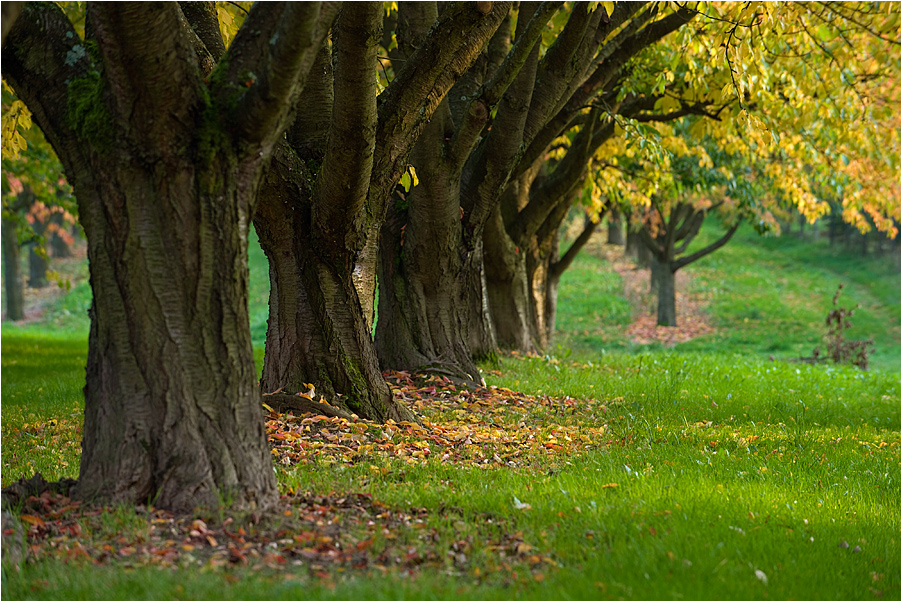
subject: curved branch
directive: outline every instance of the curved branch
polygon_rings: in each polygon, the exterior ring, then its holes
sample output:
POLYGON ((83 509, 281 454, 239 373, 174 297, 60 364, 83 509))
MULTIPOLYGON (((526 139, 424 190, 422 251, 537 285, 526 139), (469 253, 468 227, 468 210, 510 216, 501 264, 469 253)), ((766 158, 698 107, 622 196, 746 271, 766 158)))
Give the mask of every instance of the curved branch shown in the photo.
POLYGON ((368 203, 375 215, 382 215, 391 192, 406 166, 410 152, 421 132, 456 81, 468 70, 511 8, 511 2, 494 2, 489 13, 482 12, 475 3, 458 2, 445 9, 415 52, 405 61, 404 66, 378 98, 378 123, 376 137, 375 159, 368 203))
MULTIPOLYGON (((512 178, 518 177, 544 153, 549 145, 563 132, 568 123, 601 91, 616 77, 629 60, 641 51, 689 22, 696 14, 690 10, 682 9, 648 25, 636 33, 622 40, 617 35, 611 43, 617 44, 617 50, 600 63, 583 85, 575 89, 571 97, 557 113, 551 117, 533 137, 523 141, 528 145, 513 173, 512 178)), ((634 18, 641 19, 646 18, 646 12, 634 18)))
POLYGON ((547 22, 563 3, 559 2, 543 2, 533 15, 522 34, 518 35, 513 46, 499 68, 470 101, 465 112, 464 122, 455 134, 451 142, 451 156, 455 158, 460 166, 466 160, 488 121, 490 112, 499 102, 504 94, 515 80, 528 60, 547 22))
POLYGON ((609 207, 607 205, 599 216, 599 221, 593 221, 587 216, 583 230, 560 259, 550 266, 550 274, 554 277, 559 278, 570 266, 583 247, 588 243, 598 226, 602 217, 607 211, 609 207))
MULTIPOLYGON (((333 3, 283 2, 261 2, 255 4, 220 64, 221 73, 211 75, 212 92, 217 104, 241 139, 252 147, 259 145, 270 148, 287 126, 294 104, 338 9, 333 3)), ((250 147, 249 152, 259 152, 250 147)))
POLYGON ((671 262, 671 269, 673 272, 709 254, 725 245, 732 237, 738 229, 741 223, 741 220, 735 224, 719 239, 710 245, 692 254, 671 262))
POLYGON ((66 60, 73 48, 84 45, 72 24, 56 3, 28 3, 10 30, 2 49, 2 76, 29 109, 35 122, 40 128, 62 162, 71 182, 77 182, 76 173, 89 174, 88 158, 84 153, 77 134, 72 128, 67 113, 69 83, 85 76, 94 68, 93 61, 86 55, 77 60, 66 60))
POLYGON ((185 17, 194 32, 211 56, 214 62, 218 62, 226 52, 226 50, 219 27, 218 18, 214 2, 206 1, 181 1, 179 4, 185 17))
MULTIPOLYGON (((88 3, 86 19, 91 21, 103 62, 103 75, 109 86, 111 111, 128 123, 130 129, 141 132, 143 141, 170 138, 172 131, 181 132, 181 139, 187 142, 193 134, 195 110, 200 99, 201 78, 195 52, 182 25, 179 6, 174 3, 117 2, 113 3, 88 3)), ((165 154, 174 149, 154 149, 165 154)))

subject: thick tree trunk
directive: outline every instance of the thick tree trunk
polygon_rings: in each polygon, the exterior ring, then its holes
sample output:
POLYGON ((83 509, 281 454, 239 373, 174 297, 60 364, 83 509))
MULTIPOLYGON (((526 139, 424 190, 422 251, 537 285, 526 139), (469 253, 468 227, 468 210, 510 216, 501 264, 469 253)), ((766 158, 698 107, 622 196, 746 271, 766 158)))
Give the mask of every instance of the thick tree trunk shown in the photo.
POLYGON ((19 321, 24 319, 24 295, 22 278, 20 266, 20 249, 18 242, 15 222, 6 218, 2 218, 2 244, 4 283, 6 295, 6 319, 12 321, 19 321))
POLYGON ((499 206, 486 223, 483 237, 485 252, 484 262, 490 313, 500 347, 525 352, 535 351, 536 347, 533 340, 531 325, 530 297, 531 293, 527 269, 527 261, 528 249, 521 249, 509 238, 505 230, 499 206))
POLYGON ((677 326, 675 299, 675 274, 668 262, 662 262, 655 260, 652 265, 652 277, 654 281, 658 301, 657 320, 657 324, 663 326, 677 326))
POLYGON ((344 265, 336 266, 309 237, 298 236, 298 232, 311 232, 310 177, 305 165, 284 148, 274 159, 259 196, 259 204, 254 219, 261 245, 269 260, 270 270, 270 310, 261 386, 264 393, 280 390, 291 393, 308 391, 308 383, 315 385, 317 395, 360 416, 377 421, 414 419, 413 413, 394 401, 380 372, 368 325, 350 273, 344 265))
POLYGON ((146 503, 179 512, 233 503, 245 509, 273 505, 278 495, 266 437, 250 339, 247 258, 248 230, 259 181, 309 67, 309 50, 320 45, 310 31, 320 15, 319 5, 255 5, 231 47, 234 55, 214 77, 204 78, 205 55, 175 3, 89 3, 87 11, 96 52, 66 55, 80 39, 70 22, 55 4, 28 4, 3 47, 3 74, 30 109, 61 160, 74 189, 86 237, 93 299, 86 374, 84 435, 76 497, 116 504, 146 503), (252 68, 256 80, 246 80, 252 68))
POLYGON ((439 373, 473 384, 480 383, 479 371, 472 359, 469 341, 470 282, 467 277, 469 264, 473 257, 461 252, 463 246, 460 230, 457 180, 445 178, 438 172, 426 175, 426 169, 420 172, 420 185, 410 192, 408 208, 397 206, 391 209, 382 231, 382 240, 379 279, 379 316, 376 327, 376 349, 383 369, 439 373))
POLYGON ((247 250, 247 210, 239 203, 224 202, 253 183, 236 181, 232 163, 226 160, 200 175, 194 165, 181 163, 151 172, 109 156, 102 167, 95 163, 98 193, 75 186, 87 235, 93 297, 85 398, 85 430, 77 495, 86 500, 99 495, 112 502, 144 502, 182 511, 234 501, 244 505, 267 505, 275 501, 276 489, 263 426, 249 333, 247 250), (246 224, 242 229, 221 227, 227 223, 246 224), (213 185, 212 195, 198 192, 213 185))

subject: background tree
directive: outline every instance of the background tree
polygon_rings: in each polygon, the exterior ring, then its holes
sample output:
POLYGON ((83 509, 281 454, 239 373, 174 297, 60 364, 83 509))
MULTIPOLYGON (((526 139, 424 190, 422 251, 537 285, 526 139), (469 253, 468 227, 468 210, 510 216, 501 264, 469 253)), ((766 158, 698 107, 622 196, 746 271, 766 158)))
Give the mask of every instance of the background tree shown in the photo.
MULTIPOLYGON (((632 64, 619 84, 616 99, 620 104, 608 103, 617 134, 594 157, 604 168, 597 174, 607 196, 624 198, 635 214, 645 216, 645 227, 637 230, 655 258, 651 264, 660 294, 659 323, 673 324, 672 273, 713 248, 676 259, 673 250, 686 247, 707 208, 683 201, 720 179, 731 200, 750 213, 759 232, 778 228, 774 215, 782 202, 812 222, 829 210, 827 199, 849 196, 844 202, 843 219, 866 230, 873 224, 891 236, 897 235, 892 222, 899 213, 899 188, 887 189, 885 183, 898 180, 898 126, 898 82, 898 9, 887 6, 796 4, 730 4, 705 6, 705 12, 664 43, 649 47, 632 64), (631 116, 621 109, 635 98, 654 102, 631 116), (696 168, 688 160, 690 153, 703 149, 696 168), (706 118, 683 118, 688 108, 706 118), (680 117, 676 130, 666 115, 680 117), (636 169, 622 169, 629 162, 636 169)), ((713 246, 726 244, 732 229, 713 246)))
POLYGON ((22 102, 16 99, 4 83, 2 124, 4 161, 2 192, 2 206, 4 225, 4 281, 7 298, 7 319, 19 320, 24 318, 23 280, 19 263, 20 247, 27 247, 29 271, 28 287, 41 288, 48 284, 48 278, 60 282, 56 273, 49 270, 49 258, 51 251, 56 258, 69 252, 69 247, 73 242, 72 227, 76 222, 74 201, 71 196, 71 189, 62 175, 62 166, 38 129, 31 127, 31 114, 22 102))
MULTIPOLYGON (((533 166, 566 125, 633 55, 691 18, 683 11, 643 26, 658 15, 657 9, 639 4, 597 5, 578 3, 555 24, 559 32, 544 52, 528 43, 531 25, 546 5, 522 4, 517 18, 511 55, 504 56, 510 42, 501 32, 490 44, 483 67, 472 72, 449 97, 461 101, 449 104, 442 120, 421 137, 412 162, 422 182, 396 207, 383 232, 380 280, 380 315, 375 334, 382 367, 437 371, 472 382, 477 375, 470 357, 488 337, 483 329, 489 321, 481 318, 491 306, 492 294, 483 283, 482 245, 499 243, 516 255, 519 245, 482 235, 504 194, 522 198, 511 186, 526 187, 518 180, 533 176, 533 166), (524 47, 522 68, 510 61, 524 47), (496 83, 510 79, 511 85, 499 88, 496 83)), ((520 229, 537 229, 554 205, 536 204, 517 222, 520 229)), ((524 278, 500 276, 506 295, 495 299, 524 298, 524 278)), ((563 195, 574 186, 573 181, 558 177, 556 191, 563 195)), ((523 340, 522 319, 511 320, 513 338, 523 340)), ((574 160, 577 184, 585 165, 574 160)), ((507 314, 522 317, 522 305, 507 314)), ((485 257, 496 259, 497 250, 486 250, 485 257)))

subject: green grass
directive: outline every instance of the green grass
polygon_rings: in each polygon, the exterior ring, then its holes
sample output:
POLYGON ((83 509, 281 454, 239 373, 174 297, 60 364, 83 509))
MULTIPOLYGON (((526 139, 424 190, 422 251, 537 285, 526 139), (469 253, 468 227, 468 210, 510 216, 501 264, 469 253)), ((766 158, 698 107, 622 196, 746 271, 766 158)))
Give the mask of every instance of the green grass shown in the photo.
MULTIPOLYGON (((709 309, 720 332, 667 350, 643 348, 628 342, 620 331, 630 320, 630 306, 619 294, 619 276, 591 255, 580 257, 561 285, 559 346, 547 357, 505 358, 485 371, 488 384, 571 401, 526 407, 521 416, 491 415, 496 428, 515 429, 518 420, 549 434, 588 433, 605 424, 604 435, 581 443, 577 452, 531 451, 521 466, 488 468, 434 459, 419 463, 370 458, 349 465, 329 460, 276 469, 282 491, 324 495, 360 492, 397 511, 426 508, 421 522, 378 532, 374 546, 400 554, 437 552, 440 558, 422 570, 343 570, 321 575, 307 568, 215 568, 198 561, 168 570, 114 558, 102 566, 50 556, 16 570, 3 566, 2 596, 6 598, 323 599, 730 599, 898 599, 900 595, 900 416, 898 271, 791 240, 764 240, 742 232, 734 242, 694 267, 695 285, 713 293, 709 309), (876 338, 879 349, 869 373, 845 366, 798 364, 767 359, 808 353, 819 341, 824 315, 839 281, 847 282, 845 299, 864 304, 850 336, 876 338), (478 544, 513 536, 527 546, 519 556, 478 544), (465 549, 466 562, 458 563, 445 553, 465 549)), ((2 485, 39 470, 49 479, 77 476, 86 341, 83 328, 44 326, 2 329, 2 485)), ((149 528, 146 519, 125 507, 92 524, 84 543, 139 537, 149 528)), ((252 325, 258 362, 265 330, 266 262, 259 253, 252 255, 252 325)), ((429 420, 449 428, 477 415, 437 412, 429 420)), ((285 518, 288 535, 301 527, 285 518)))
MULTIPOLYGON (((849 309, 861 305, 851 320, 853 327, 846 332, 846 339, 874 339, 876 348, 870 363, 875 368, 900 370, 900 272, 898 262, 888 257, 864 257, 829 248, 826 241, 804 242, 792 237, 760 237, 749 227, 743 227, 728 245, 684 269, 693 276, 690 292, 710 297, 707 309, 719 331, 676 346, 679 351, 744 353, 764 358, 774 355, 777 359, 810 356, 817 346, 825 353, 826 315, 833 307, 831 301, 840 283, 846 284, 838 304, 849 309)), ((603 260, 583 252, 561 279, 556 354, 569 350, 590 357, 612 350, 636 352, 660 347, 633 344, 623 335, 623 327, 631 321, 627 304, 617 293, 623 287, 619 277, 603 260)), ((720 233, 716 226, 705 227, 688 252, 711 243, 720 233)))

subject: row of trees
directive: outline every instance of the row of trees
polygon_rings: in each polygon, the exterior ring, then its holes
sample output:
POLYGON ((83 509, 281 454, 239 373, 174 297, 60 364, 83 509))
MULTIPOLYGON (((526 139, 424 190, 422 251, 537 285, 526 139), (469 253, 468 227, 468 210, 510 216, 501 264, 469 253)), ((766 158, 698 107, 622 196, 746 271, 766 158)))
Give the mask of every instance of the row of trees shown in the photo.
MULTIPOLYGON (((394 11, 379 3, 257 3, 245 15, 210 2, 150 3, 87 3, 84 24, 53 4, 26 3, 3 43, 3 77, 31 112, 64 166, 87 240, 93 298, 85 392, 85 429, 78 495, 185 510, 230 499, 240 504, 269 506, 277 497, 260 412, 260 392, 299 392, 311 381, 327 400, 368 419, 414 420, 411 411, 395 401, 380 374, 383 368, 438 372, 471 384, 481 381, 474 359, 500 346, 528 350, 544 346, 553 331, 557 281, 609 206, 632 214, 663 275, 682 266, 673 257, 714 209, 768 223, 769 207, 785 201, 814 216, 821 209, 810 184, 840 152, 895 175, 899 149, 880 164, 894 105, 876 101, 898 89, 898 10, 883 6, 553 2, 399 3, 394 11), (270 264, 270 315, 262 380, 256 381, 248 324, 247 246, 252 223, 270 264), (591 213, 584 232, 563 256, 557 238, 563 218, 579 202, 591 213), (793 27, 811 22, 816 52, 799 47, 793 27), (855 52, 869 52, 872 68, 850 61, 855 52), (842 125, 843 135, 835 141, 822 131, 842 125), (818 71, 787 66, 815 61, 818 71), (846 107, 849 93, 861 99, 855 109, 846 107)), ((850 211, 898 218, 899 197, 873 198, 853 173, 832 173, 850 211)))

